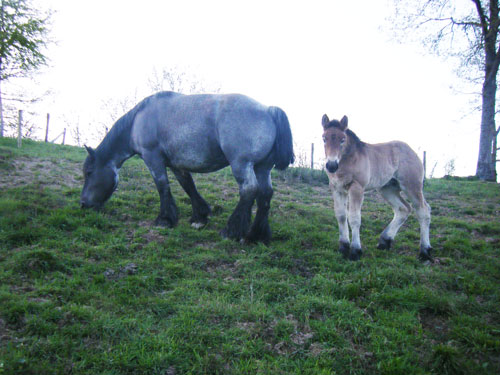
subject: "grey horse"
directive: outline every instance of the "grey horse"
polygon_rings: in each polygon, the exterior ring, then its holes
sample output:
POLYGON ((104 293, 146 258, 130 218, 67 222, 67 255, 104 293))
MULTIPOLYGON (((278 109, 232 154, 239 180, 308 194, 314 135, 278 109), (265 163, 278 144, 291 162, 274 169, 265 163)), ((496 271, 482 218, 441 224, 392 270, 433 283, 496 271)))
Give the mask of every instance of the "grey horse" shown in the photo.
POLYGON ((85 180, 80 202, 82 207, 100 209, 117 187, 119 169, 126 160, 136 154, 141 157, 149 169, 160 196, 160 213, 155 221, 156 225, 174 227, 178 221, 178 210, 171 193, 166 167, 170 168, 190 198, 192 205, 192 216, 190 220, 193 226, 199 228, 206 224, 211 211, 209 205, 199 194, 192 179, 191 172, 212 172, 230 165, 234 176, 239 186, 240 201, 221 232, 222 236, 240 240, 268 242, 271 236, 268 220, 271 199, 273 194, 270 172, 273 167, 284 170, 294 161, 292 135, 286 113, 278 107, 267 107, 248 97, 238 94, 218 95, 187 95, 171 92, 160 92, 143 100, 117 121, 98 147, 94 149, 86 146, 88 153, 83 169, 85 180), (251 228, 251 210, 255 200, 257 201, 257 212, 251 228))

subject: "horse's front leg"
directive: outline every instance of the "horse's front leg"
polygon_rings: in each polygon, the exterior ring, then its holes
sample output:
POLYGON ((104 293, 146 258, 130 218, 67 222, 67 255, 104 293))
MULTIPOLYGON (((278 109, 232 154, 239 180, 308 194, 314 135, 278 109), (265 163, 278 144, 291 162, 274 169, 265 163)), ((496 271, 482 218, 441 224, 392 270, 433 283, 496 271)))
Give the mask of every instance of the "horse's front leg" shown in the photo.
POLYGON ((352 235, 352 239, 349 258, 351 260, 358 260, 361 258, 362 252, 360 237, 361 215, 361 207, 363 202, 364 194, 364 189, 357 183, 353 183, 350 187, 348 192, 349 198, 349 213, 348 218, 351 229, 352 235))
POLYGON ((339 250, 343 255, 344 257, 348 257, 350 250, 349 231, 347 219, 347 205, 348 199, 346 191, 332 189, 332 193, 334 201, 334 205, 335 215, 338 223, 339 233, 339 250))
POLYGON ((166 170, 166 164, 163 156, 156 153, 150 154, 143 155, 143 159, 149 169, 154 180, 160 197, 160 212, 155 221, 155 225, 161 226, 174 227, 178 221, 178 209, 173 198, 166 170))
POLYGON ((192 206, 192 217, 190 218, 190 222, 193 227, 198 229, 206 225, 208 221, 208 217, 211 213, 210 207, 207 203, 202 197, 197 190, 192 177, 189 172, 183 171, 173 168, 171 168, 182 187, 190 198, 192 206))

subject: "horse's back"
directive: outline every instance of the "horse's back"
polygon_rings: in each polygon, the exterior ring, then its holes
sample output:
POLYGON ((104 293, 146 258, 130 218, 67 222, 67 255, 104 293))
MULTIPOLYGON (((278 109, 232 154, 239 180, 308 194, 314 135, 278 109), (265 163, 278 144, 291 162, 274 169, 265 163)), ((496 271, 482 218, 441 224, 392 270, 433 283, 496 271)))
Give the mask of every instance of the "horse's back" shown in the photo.
POLYGON ((370 166, 370 188, 377 188, 386 184, 393 178, 404 181, 415 180, 421 180, 423 177, 423 167, 421 162, 417 155, 409 145, 401 141, 392 141, 388 142, 375 144, 367 144, 366 149, 366 156, 368 157, 370 166))
POLYGON ((133 139, 139 150, 156 147, 167 159, 170 165, 177 168, 199 172, 208 172, 225 167, 233 159, 241 156, 251 159, 263 158, 271 150, 275 135, 275 128, 266 107, 252 99, 240 94, 211 94, 185 95, 174 93, 160 93, 149 98, 147 105, 137 114, 134 122, 133 139))

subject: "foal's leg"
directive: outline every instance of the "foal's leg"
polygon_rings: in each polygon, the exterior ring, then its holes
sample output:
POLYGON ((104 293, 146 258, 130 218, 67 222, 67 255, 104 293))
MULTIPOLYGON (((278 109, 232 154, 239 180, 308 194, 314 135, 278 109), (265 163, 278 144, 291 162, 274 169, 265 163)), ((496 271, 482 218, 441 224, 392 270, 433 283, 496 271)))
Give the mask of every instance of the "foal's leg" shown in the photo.
POLYGON ((363 202, 364 194, 364 190, 358 183, 353 183, 349 189, 348 193, 349 197, 349 214, 348 218, 351 229, 352 235, 352 239, 349 260, 360 260, 362 253, 360 238, 361 214, 361 207, 363 202))
POLYGON ((419 180, 407 187, 401 186, 413 205, 420 225, 420 250, 419 257, 423 260, 432 260, 431 253, 432 249, 429 238, 429 230, 431 218, 431 209, 425 200, 422 188, 422 184, 419 180))
POLYGON ((231 162, 231 166, 233 174, 239 186, 239 191, 240 199, 238 204, 228 221, 227 226, 221 232, 221 236, 239 240, 245 238, 249 228, 251 220, 251 210, 258 191, 258 185, 256 176, 253 168, 253 164, 249 162, 237 161, 231 162))
POLYGON ((270 168, 266 166, 267 167, 256 167, 254 168, 258 184, 257 203, 257 210, 255 218, 247 238, 248 242, 256 242, 261 241, 268 245, 271 238, 271 232, 268 220, 268 216, 270 208, 270 202, 273 195, 273 192, 270 174, 270 168))
POLYGON ((155 221, 155 225, 161 226, 174 227, 178 221, 178 210, 172 195, 168 178, 166 171, 166 164, 162 155, 158 153, 147 153, 143 155, 143 159, 149 169, 154 180, 160 197, 160 213, 155 221))
POLYGON ((378 249, 389 250, 399 229, 405 222, 411 211, 411 206, 401 197, 399 185, 395 184, 388 184, 379 190, 384 199, 392 206, 394 214, 393 218, 389 225, 384 230, 379 238, 378 249))
POLYGON ((431 219, 431 209, 425 200, 424 196, 422 191, 415 194, 415 202, 413 202, 415 209, 416 215, 420 225, 420 250, 419 257, 423 260, 432 260, 432 256, 431 254, 432 248, 430 244, 429 234, 429 230, 431 219))
POLYGON ((208 216, 212 213, 210 207, 207 203, 201 196, 197 190, 191 175, 189 172, 183 171, 177 169, 171 168, 180 184, 190 198, 192 206, 192 216, 190 220, 191 225, 196 228, 200 228, 207 224, 208 220, 208 216))
POLYGON ((338 223, 339 233, 339 250, 343 255, 344 257, 348 257, 350 252, 349 229, 347 219, 347 208, 348 198, 346 192, 342 190, 337 190, 333 189, 332 193, 334 201, 334 205, 335 215, 338 223))

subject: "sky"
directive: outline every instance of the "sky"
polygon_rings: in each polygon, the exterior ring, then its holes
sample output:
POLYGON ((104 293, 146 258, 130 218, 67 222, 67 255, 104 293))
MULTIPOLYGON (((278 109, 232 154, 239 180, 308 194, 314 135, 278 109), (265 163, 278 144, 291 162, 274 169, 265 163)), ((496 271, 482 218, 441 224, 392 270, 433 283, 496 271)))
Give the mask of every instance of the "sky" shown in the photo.
MULTIPOLYGON (((427 172, 435 177, 442 176, 452 161, 455 175, 474 175, 477 160, 480 118, 479 113, 471 113, 470 95, 460 94, 454 89, 459 81, 450 63, 428 54, 417 44, 397 44, 387 31, 387 17, 392 13, 391 0, 340 1, 326 0, 295 1, 267 0, 240 1, 212 0, 167 0, 163 1, 93 0, 78 2, 63 0, 37 0, 36 4, 53 11, 51 36, 56 42, 48 48, 49 65, 37 78, 37 85, 52 92, 39 106, 40 115, 51 112, 51 134, 56 134, 73 121, 77 121, 90 132, 92 126, 109 118, 104 105, 108 101, 139 100, 151 93, 147 83, 155 71, 174 67, 220 88, 222 93, 243 93, 266 105, 280 106, 288 114, 298 154, 310 153, 311 143, 315 143, 315 159, 319 162, 323 155, 321 117, 325 112, 332 119, 348 115, 350 128, 365 142, 376 143, 397 139, 407 142, 420 156, 427 151, 427 172)), ((95 147, 99 142, 95 140, 90 142, 95 147)))

